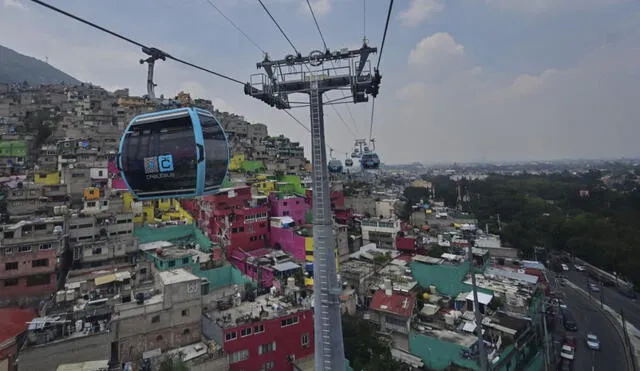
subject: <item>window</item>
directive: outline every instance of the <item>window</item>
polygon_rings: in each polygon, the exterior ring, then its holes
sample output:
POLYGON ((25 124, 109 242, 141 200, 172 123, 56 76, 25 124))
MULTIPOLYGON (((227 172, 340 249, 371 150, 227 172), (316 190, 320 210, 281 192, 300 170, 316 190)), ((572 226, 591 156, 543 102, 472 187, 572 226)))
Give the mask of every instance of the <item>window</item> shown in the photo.
POLYGON ((41 244, 39 249, 42 250, 47 250, 51 249, 53 245, 50 243, 43 243, 45 244, 41 244))
POLYGON ((156 315, 152 317, 151 322, 152 323, 159 323, 160 319, 160 316, 158 315, 156 315))
POLYGON ((225 334, 225 341, 229 341, 234 340, 237 338, 237 334, 234 330, 233 332, 229 332, 225 334))
POLYGON ((273 361, 268 361, 261 366, 260 371, 264 371, 271 370, 275 369, 275 362, 273 361))
POLYGON ((304 347, 309 345, 309 334, 307 333, 305 333, 301 335, 301 345, 304 347))
POLYGON ((263 344, 258 347, 258 354, 260 355, 265 354, 270 352, 274 352, 276 349, 276 342, 271 342, 273 343, 263 344))
POLYGON ((47 274, 41 274, 37 275, 34 275, 27 277, 27 286, 30 287, 43 285, 47 285, 51 283, 51 275, 47 274))
POLYGON ((247 349, 239 351, 229 354, 229 363, 231 364, 244 361, 248 359, 249 357, 249 353, 247 349))
POLYGON ((49 264, 48 265, 49 261, 48 259, 40 259, 36 260, 33 260, 32 262, 32 266, 33 268, 40 267, 47 267, 49 264))
POLYGON ((185 264, 189 264, 189 257, 185 257, 182 259, 182 263, 185 264))
POLYGON ((183 331, 183 335, 187 335, 190 334, 190 329, 184 329, 183 331))
POLYGON ((249 326, 249 328, 242 329, 241 332, 241 337, 245 337, 251 335, 252 330, 249 326))
POLYGON ((298 317, 290 317, 292 318, 284 319, 281 322, 281 327, 284 327, 292 325, 297 324, 299 321, 298 317))
POLYGON ((172 260, 168 262, 168 266, 170 267, 174 267, 176 264, 175 260, 172 260))
POLYGON ((17 278, 10 278, 5 280, 4 281, 4 287, 6 287, 17 286, 19 282, 17 278))
POLYGON ((264 332, 264 325, 261 324, 254 327, 254 333, 256 334, 264 332))
POLYGON ((189 315, 189 309, 183 309, 181 313, 183 318, 184 317, 185 317, 189 315))
POLYGON ((5 270, 17 270, 18 268, 18 262, 7 262, 9 263, 5 263, 5 270))

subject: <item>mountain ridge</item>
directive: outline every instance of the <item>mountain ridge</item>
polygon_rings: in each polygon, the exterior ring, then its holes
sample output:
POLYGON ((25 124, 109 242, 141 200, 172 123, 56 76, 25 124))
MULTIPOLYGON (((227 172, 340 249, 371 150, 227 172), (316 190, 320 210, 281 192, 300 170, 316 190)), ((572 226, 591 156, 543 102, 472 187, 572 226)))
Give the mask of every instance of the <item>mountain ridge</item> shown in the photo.
POLYGON ((71 85, 77 85, 81 83, 79 80, 39 59, 22 54, 0 44, 0 83, 21 83, 25 81, 32 85, 45 84, 56 84, 63 83, 71 85))

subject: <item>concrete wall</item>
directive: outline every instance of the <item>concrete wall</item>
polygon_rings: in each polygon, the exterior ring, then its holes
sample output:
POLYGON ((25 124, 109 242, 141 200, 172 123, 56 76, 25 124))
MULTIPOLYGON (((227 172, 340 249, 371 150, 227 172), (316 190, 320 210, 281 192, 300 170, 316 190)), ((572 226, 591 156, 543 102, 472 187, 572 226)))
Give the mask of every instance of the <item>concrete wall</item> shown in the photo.
POLYGON ((68 339, 39 346, 33 347, 29 347, 21 351, 18 360, 18 367, 20 370, 33 371, 56 371, 58 364, 74 363, 88 361, 92 361, 98 359, 109 359, 114 334, 112 331, 99 334, 91 335, 72 339, 68 339))

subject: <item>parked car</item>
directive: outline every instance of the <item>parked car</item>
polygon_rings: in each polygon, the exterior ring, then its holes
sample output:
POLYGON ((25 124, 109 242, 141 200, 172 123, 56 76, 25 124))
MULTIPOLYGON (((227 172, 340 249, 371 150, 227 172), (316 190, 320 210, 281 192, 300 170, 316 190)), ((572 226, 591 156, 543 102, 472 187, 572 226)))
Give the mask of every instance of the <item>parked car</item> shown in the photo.
POLYGON ((561 354, 560 354, 562 358, 567 359, 572 361, 574 359, 575 355, 575 348, 566 344, 562 346, 561 350, 561 354))
POLYGON ((565 271, 569 271, 569 267, 565 264, 561 264, 562 270, 565 271))
POLYGON ((580 265, 575 265, 575 269, 580 272, 582 272, 586 271, 586 268, 584 266, 580 265))
POLYGON ((589 349, 596 350, 600 350, 600 343, 599 339, 596 334, 590 333, 586 335, 586 342, 589 349))
POLYGON ((596 284, 591 283, 590 286, 590 290, 593 292, 600 292, 600 287, 596 284))

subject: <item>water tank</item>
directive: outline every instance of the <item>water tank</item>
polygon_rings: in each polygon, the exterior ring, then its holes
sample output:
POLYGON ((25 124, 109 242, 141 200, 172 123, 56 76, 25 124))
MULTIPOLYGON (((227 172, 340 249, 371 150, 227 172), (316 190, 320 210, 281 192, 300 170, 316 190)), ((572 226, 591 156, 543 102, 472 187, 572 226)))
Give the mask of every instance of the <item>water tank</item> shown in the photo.
POLYGON ((56 296, 56 302, 59 303, 64 302, 65 300, 65 296, 66 294, 64 290, 60 290, 62 291, 57 291, 56 296))
POLYGON ((287 280, 287 287, 291 288, 295 288, 296 287, 295 278, 293 277, 288 277, 287 280))

